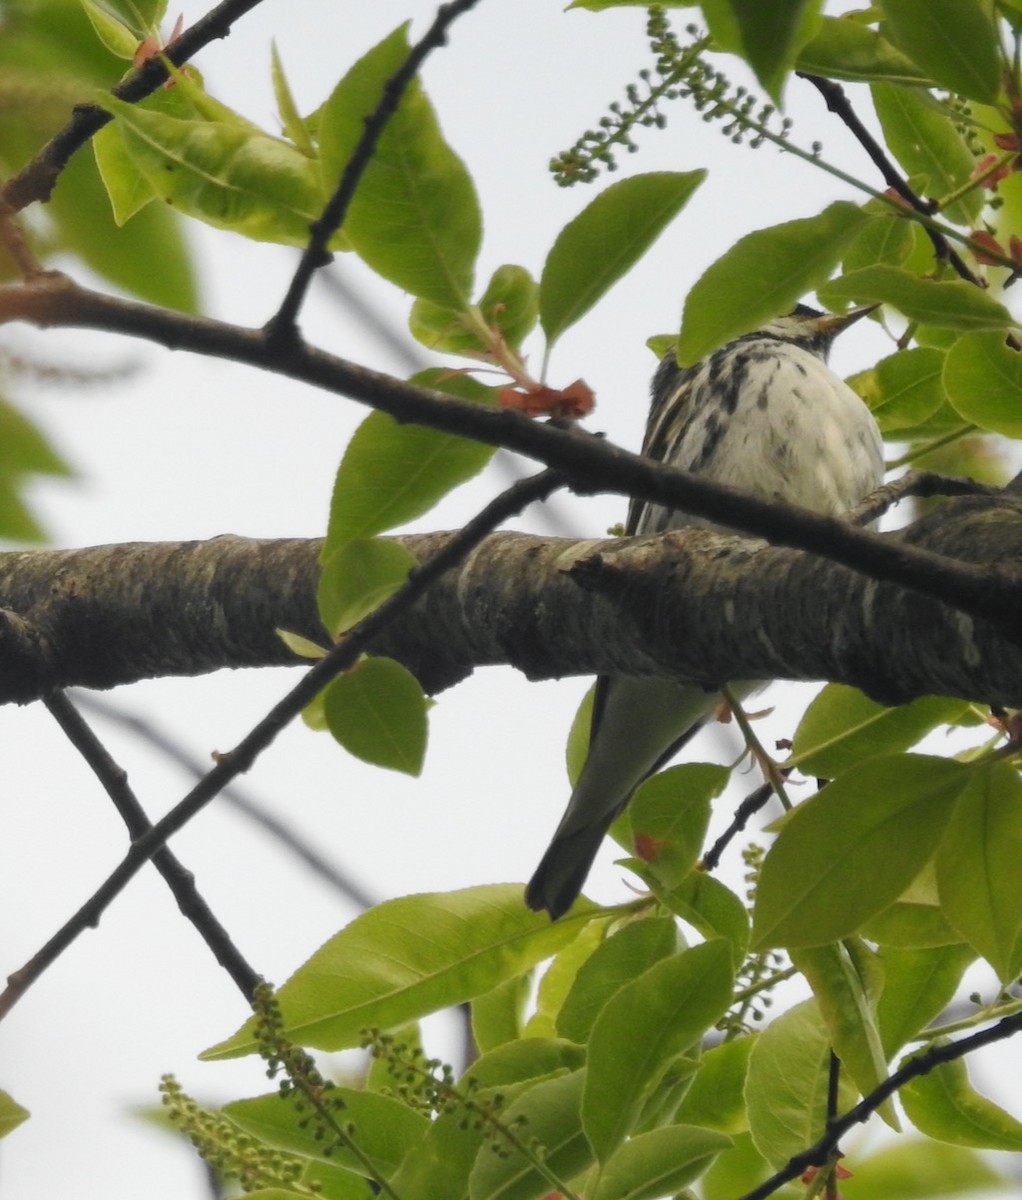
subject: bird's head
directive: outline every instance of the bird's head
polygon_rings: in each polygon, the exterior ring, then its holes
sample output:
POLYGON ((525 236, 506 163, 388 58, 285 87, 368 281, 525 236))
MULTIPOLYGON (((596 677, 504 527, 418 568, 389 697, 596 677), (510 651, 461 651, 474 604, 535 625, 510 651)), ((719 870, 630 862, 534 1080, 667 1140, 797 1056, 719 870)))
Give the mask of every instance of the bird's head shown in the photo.
POLYGON ((773 319, 749 337, 768 336, 797 344, 825 359, 832 343, 838 334, 877 308, 877 304, 860 306, 841 314, 827 314, 800 303, 792 312, 773 319))

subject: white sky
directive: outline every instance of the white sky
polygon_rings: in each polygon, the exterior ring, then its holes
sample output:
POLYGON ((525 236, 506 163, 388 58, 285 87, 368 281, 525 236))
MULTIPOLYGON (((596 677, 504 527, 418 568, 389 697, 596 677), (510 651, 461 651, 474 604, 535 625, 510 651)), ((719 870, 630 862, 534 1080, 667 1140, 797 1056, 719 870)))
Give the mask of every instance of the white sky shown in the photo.
MULTIPOLYGON (((0 1149, 3 1200, 127 1200, 144 1190, 149 1200, 203 1195, 201 1174, 190 1152, 123 1115, 131 1107, 153 1103, 160 1073, 174 1070, 188 1091, 213 1101, 268 1090, 256 1063, 198 1064, 195 1054, 234 1029, 244 1017, 243 1001, 151 870, 145 870, 101 921, 47 972, 0 1027, 0 1083, 34 1114, 0 1149)), ((31 347, 68 362, 138 363, 144 370, 127 382, 77 392, 23 391, 20 398, 79 472, 77 481, 39 484, 34 499, 57 545, 204 538, 226 532, 262 537, 321 535, 336 461, 364 410, 350 402, 247 370, 117 339, 16 329, 0 330, 4 346, 31 347)), ((417 782, 349 760, 327 737, 291 728, 242 783, 378 897, 528 877, 567 799, 562 744, 584 680, 532 685, 510 670, 490 669, 444 696, 433 712, 427 768, 417 782)), ((560 190, 548 179, 546 161, 596 121, 645 61, 642 10, 565 14, 546 0, 484 0, 426 65, 425 79, 447 135, 474 172, 487 223, 479 280, 502 262, 521 262, 536 274, 557 230, 596 193, 591 189, 560 190)), ((599 397, 591 425, 632 449, 639 446, 653 361, 643 340, 676 326, 685 291, 711 261, 747 230, 814 212, 848 193, 827 176, 771 149, 736 149, 689 110, 677 107, 665 133, 641 135, 643 153, 621 163, 623 171, 709 167, 711 177, 637 270, 557 346, 549 378, 556 385, 584 376, 599 397)), ((123 854, 126 834, 99 787, 40 708, 0 713, 5 838, 0 845, 0 974, 17 968, 84 900, 123 854)), ((277 983, 356 911, 262 834, 216 802, 172 843, 254 968, 277 983)), ((292 0, 287 6, 267 2, 198 59, 211 91, 274 130, 268 45, 274 36, 303 110, 317 105, 350 63, 415 9, 413 36, 423 30, 434 6, 401 1, 292 0)), ((231 747, 297 677, 281 669, 141 684, 105 697, 176 735, 197 756, 231 747)), ((274 310, 295 261, 287 250, 196 227, 193 239, 210 315, 260 325, 274 310)), ((181 798, 189 781, 130 735, 98 725, 154 819, 181 798)), ((380 369, 397 369, 393 358, 320 291, 304 315, 305 334, 334 351, 380 369)), ((788 93, 801 143, 823 140, 827 153, 852 170, 869 168, 807 85, 795 82, 788 93)), ((622 501, 560 497, 555 507, 580 534, 599 534, 624 515, 622 501)), ((420 522, 421 529, 457 526, 502 483, 492 470, 420 522)), ((409 300, 346 258, 340 266, 401 331, 409 300)), ((622 876, 606 849, 586 890, 608 901, 622 898, 622 876)), ((835 354, 837 368, 848 372, 867 361, 872 331, 859 326, 835 354)), ((789 709, 761 726, 766 743, 792 731, 789 709)), ((717 735, 696 754, 728 755, 717 735)), ((529 513, 521 526, 541 530, 542 514, 529 513)), ((188 0, 186 23, 205 9, 188 0)))

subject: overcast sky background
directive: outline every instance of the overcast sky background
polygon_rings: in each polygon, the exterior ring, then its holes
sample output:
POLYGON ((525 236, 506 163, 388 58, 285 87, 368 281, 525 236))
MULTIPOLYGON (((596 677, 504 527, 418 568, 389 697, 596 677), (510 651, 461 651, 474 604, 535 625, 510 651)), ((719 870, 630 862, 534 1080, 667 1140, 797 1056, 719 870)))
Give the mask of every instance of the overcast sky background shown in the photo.
MULTIPOLYGON (((0 1028, 0 1084, 34 1114, 0 1149, 0 1192, 5 1200, 182 1199, 205 1194, 192 1153, 124 1113, 154 1102, 160 1073, 174 1071, 188 1092, 212 1101, 268 1090, 256 1061, 199 1064, 195 1054, 234 1030, 246 1014, 239 994, 149 868, 29 992, 0 1028)), ((18 396, 78 472, 77 480, 41 483, 32 494, 55 545, 205 538, 227 532, 257 537, 321 535, 339 453, 366 410, 351 402, 242 368, 111 337, 39 333, 20 327, 0 330, 2 345, 66 362, 137 368, 127 380, 74 391, 24 387, 18 396)), ((567 799, 562 745, 585 680, 532 685, 510 670, 487 669, 443 697, 431 715, 431 745, 420 781, 376 770, 347 757, 329 738, 296 725, 263 757, 241 785, 378 898, 529 877, 567 799)), ((449 46, 431 57, 423 75, 449 141, 468 163, 480 192, 486 225, 479 280, 503 262, 520 262, 537 275, 556 232, 596 194, 595 189, 558 190, 546 172, 546 161, 596 121, 646 60, 643 10, 563 13, 551 0, 485 0, 453 28, 449 46)), ((679 105, 665 133, 641 135, 643 151, 619 171, 710 168, 710 178, 638 268, 557 345, 549 374, 555 386, 584 376, 599 400, 590 424, 631 449, 640 446, 652 360, 644 339, 676 328, 684 294, 703 269, 743 233, 855 196, 821 172, 773 150, 738 148, 679 105)), ((5 836, 0 846, 0 974, 16 969, 86 899, 123 855, 126 834, 100 788, 39 706, 0 713, 5 836)), ((257 970, 277 983, 358 910, 225 804, 217 801, 172 842, 209 903, 257 970)), ((317 106, 354 60, 414 10, 413 37, 423 32, 434 6, 402 0, 268 0, 198 59, 210 91, 271 131, 277 127, 269 79, 270 39, 275 38, 301 109, 317 106)), ((233 746, 298 677, 278 670, 144 683, 103 698, 174 736, 200 759, 233 746)), ((191 225, 208 314, 256 326, 272 314, 296 261, 292 251, 191 225)), ((302 317, 309 340, 375 368, 405 373, 403 363, 320 286, 302 317)), ((190 780, 131 734, 100 720, 96 725, 154 819, 182 797, 190 780)), ((827 156, 870 179, 868 164, 807 85, 794 80, 787 95, 800 144, 823 140, 827 156)), ((555 519, 581 535, 599 535, 624 515, 620 499, 557 497, 555 519)), ((507 481, 493 466, 419 523, 420 529, 458 526, 507 481)), ((345 256, 337 267, 402 334, 410 301, 345 256)), ((866 362, 881 335, 860 325, 837 348, 834 365, 845 374, 866 362)), ((599 900, 623 899, 623 876, 606 848, 586 890, 599 900)), ((694 751, 696 757, 729 757, 734 735, 717 730, 694 751)), ((788 704, 760 727, 767 744, 793 730, 788 704)), ((548 531, 544 512, 531 510, 519 527, 548 531)), ((190 0, 182 8, 188 24, 208 7, 190 0)), ((1018 1050, 1001 1046, 997 1058, 1018 1065, 1018 1050)), ((440 1048, 448 1044, 442 1022, 433 1024, 440 1048)), ((850 94, 868 108, 865 88, 850 94)))

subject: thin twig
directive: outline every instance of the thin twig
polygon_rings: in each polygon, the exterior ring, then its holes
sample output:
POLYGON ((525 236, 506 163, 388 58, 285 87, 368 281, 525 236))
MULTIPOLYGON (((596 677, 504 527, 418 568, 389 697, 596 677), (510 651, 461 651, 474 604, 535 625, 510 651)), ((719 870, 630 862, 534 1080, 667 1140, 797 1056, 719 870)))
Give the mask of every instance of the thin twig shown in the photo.
POLYGON ((977 495, 994 496, 1000 493, 1001 489, 967 477, 946 475, 936 472, 924 470, 913 470, 891 482, 880 486, 864 498, 862 502, 844 515, 844 519, 856 526, 868 526, 885 514, 891 507, 907 497, 920 497, 977 495))
MULTIPOLYGON (((129 783, 126 771, 116 762, 64 692, 53 692, 44 698, 44 704, 73 745, 80 753, 112 800, 133 841, 148 833, 153 827, 129 783)), ((153 864, 168 885, 182 913, 195 927, 207 945, 250 1003, 261 978, 247 962, 196 887, 194 877, 167 846, 163 846, 152 855, 153 864)))
POLYGON ((431 51, 445 44, 448 29, 458 17, 476 5, 480 0, 452 0, 439 7, 433 22, 423 37, 410 50, 404 62, 385 84, 375 109, 366 117, 360 138, 344 168, 336 188, 319 217, 310 227, 311 237, 279 309, 267 324, 267 334, 272 338, 294 338, 296 319, 315 271, 330 261, 327 247, 331 237, 341 227, 359 182, 374 155, 378 141, 387 123, 397 108, 404 92, 431 51))
MULTIPOLYGON (((27 163, 0 188, 0 201, 11 211, 18 211, 35 201, 46 201, 71 156, 112 119, 111 114, 94 104, 77 105, 70 120, 27 163)), ((154 91, 169 77, 164 58, 176 66, 181 66, 211 41, 228 36, 234 23, 259 4, 262 0, 224 0, 176 38, 160 55, 148 59, 111 90, 113 96, 133 104, 154 91)))
MULTIPOLYGON (((715 870, 719 863, 724 851, 733 839, 744 830, 750 819, 767 804, 774 794, 774 785, 768 782, 759 786, 739 804, 727 829, 718 837, 702 859, 700 865, 701 869, 707 872, 715 870)), ((780 767, 781 772, 786 775, 789 769, 780 767)))
MULTIPOLYGON (((346 898, 363 910, 373 906, 379 901, 331 863, 287 824, 265 809, 237 786, 223 788, 221 799, 267 832, 346 898)), ((82 691, 75 694, 75 704, 128 729, 182 767, 196 779, 204 778, 208 766, 151 722, 131 714, 91 693, 82 691)))
POLYGON ((240 774, 247 771, 274 739, 333 678, 351 667, 386 626, 409 609, 438 577, 470 553, 474 546, 506 519, 565 484, 563 477, 554 471, 545 471, 519 482, 487 505, 429 560, 410 571, 403 585, 363 620, 301 679, 231 751, 221 756, 214 767, 169 813, 133 842, 123 860, 79 910, 61 928, 24 966, 8 977, 8 986, 0 996, 0 1019, 7 1014, 28 988, 83 931, 96 925, 106 909, 155 852, 240 774))

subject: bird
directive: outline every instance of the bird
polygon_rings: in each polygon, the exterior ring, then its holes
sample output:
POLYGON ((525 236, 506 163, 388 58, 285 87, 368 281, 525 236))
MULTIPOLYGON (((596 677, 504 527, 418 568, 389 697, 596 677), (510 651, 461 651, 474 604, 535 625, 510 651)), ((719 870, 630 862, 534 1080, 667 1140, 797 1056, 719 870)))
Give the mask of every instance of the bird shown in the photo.
MULTIPOLYGON (((826 363, 835 336, 878 306, 863 306, 841 314, 826 314, 803 304, 738 337, 689 367, 680 367, 672 350, 660 363, 653 380, 651 405, 642 449, 643 456, 764 498, 787 502, 825 514, 846 513, 883 482, 882 436, 868 406, 826 363)), ((639 784, 675 756, 722 703, 721 694, 659 678, 601 677, 596 681, 588 753, 561 821, 524 893, 527 906, 556 920, 568 910, 581 891, 604 836, 639 784)), ((643 536, 686 527, 714 528, 711 524, 665 506, 631 498, 625 533, 643 536)), ((734 685, 739 698, 766 684, 747 681, 734 685)))

